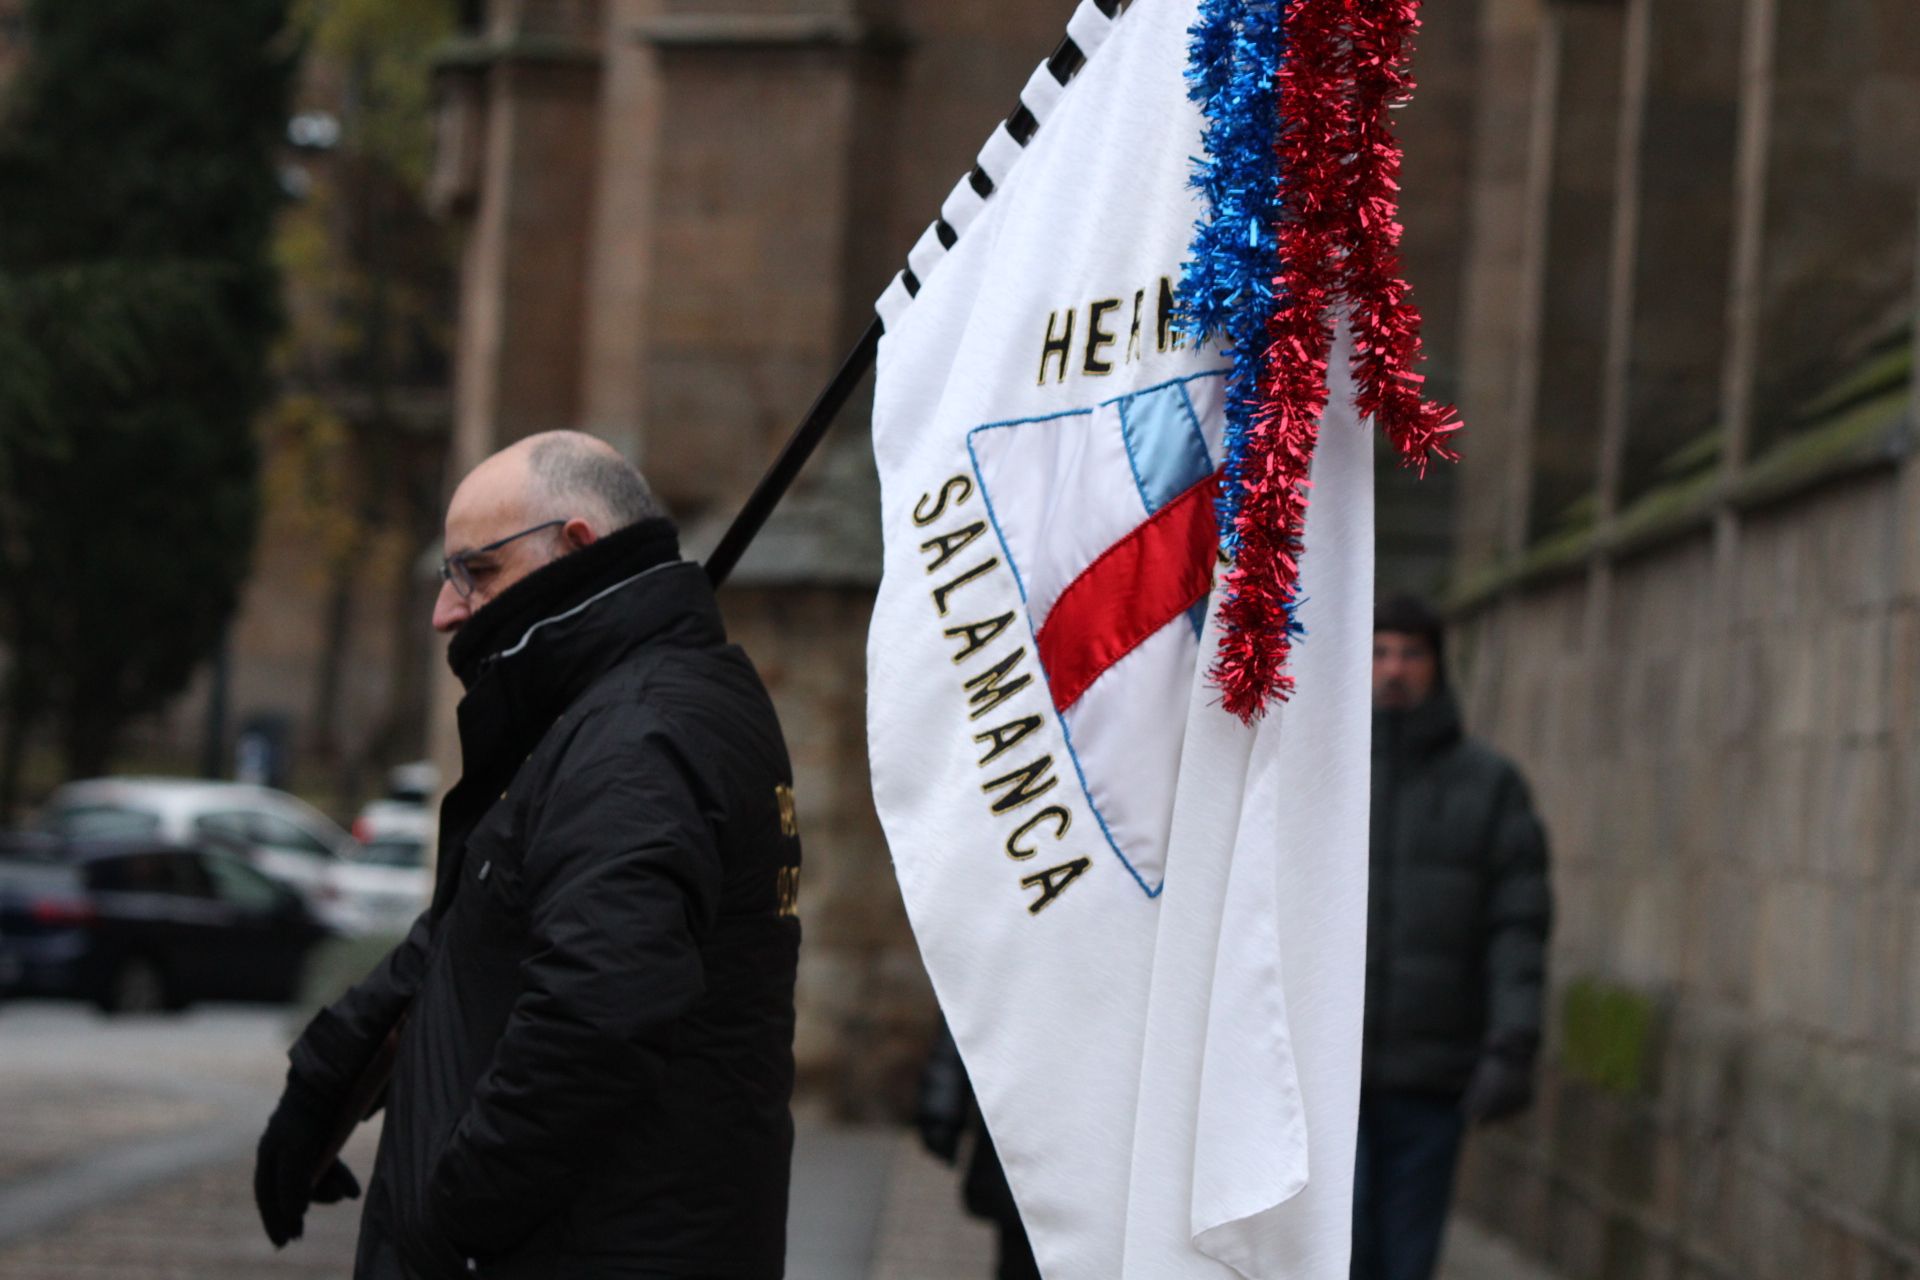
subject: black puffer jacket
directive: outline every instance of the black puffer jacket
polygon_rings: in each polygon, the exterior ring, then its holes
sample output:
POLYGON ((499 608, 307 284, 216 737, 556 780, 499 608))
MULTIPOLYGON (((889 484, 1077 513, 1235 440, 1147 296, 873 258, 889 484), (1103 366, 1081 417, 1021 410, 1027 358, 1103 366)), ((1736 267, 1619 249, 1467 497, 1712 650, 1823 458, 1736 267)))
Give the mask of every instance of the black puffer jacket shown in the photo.
POLYGON ((727 643, 703 570, 678 559, 671 526, 659 521, 625 530, 529 576, 473 617, 449 652, 469 690, 458 711, 465 772, 444 804, 434 905, 372 975, 315 1020, 292 1051, 294 1075, 338 1099, 405 1009, 406 1017, 354 1273, 363 1280, 433 1280, 471 1273, 508 1280, 672 1276, 763 1278, 782 1275, 791 1139, 793 992, 800 930, 793 911, 800 853, 791 807, 791 770, 771 704, 748 659, 727 643))
POLYGON ((1462 1091, 1483 1051, 1492 1045, 1529 1055, 1540 1035, 1546 946, 1551 912, 1545 840, 1520 774, 1507 760, 1463 734, 1453 695, 1443 687, 1416 710, 1374 713, 1369 922, 1363 1078, 1368 1087, 1443 1093, 1462 1091))

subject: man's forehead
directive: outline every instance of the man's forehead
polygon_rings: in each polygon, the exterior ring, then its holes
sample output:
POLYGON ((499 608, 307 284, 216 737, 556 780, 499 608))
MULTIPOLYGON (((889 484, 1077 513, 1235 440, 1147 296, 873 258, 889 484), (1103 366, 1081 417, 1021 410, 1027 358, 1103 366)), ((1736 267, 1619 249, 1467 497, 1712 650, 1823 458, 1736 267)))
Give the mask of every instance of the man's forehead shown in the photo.
POLYGON ((1433 648, 1431 639, 1424 634, 1416 632, 1397 631, 1391 629, 1383 628, 1374 632, 1374 640, 1376 644, 1384 642, 1405 645, 1417 645, 1429 651, 1433 648))
POLYGON ((469 549, 497 539, 517 530, 526 515, 526 489, 523 472, 516 459, 495 456, 474 470, 457 488, 449 505, 446 522, 447 543, 452 550, 469 549))

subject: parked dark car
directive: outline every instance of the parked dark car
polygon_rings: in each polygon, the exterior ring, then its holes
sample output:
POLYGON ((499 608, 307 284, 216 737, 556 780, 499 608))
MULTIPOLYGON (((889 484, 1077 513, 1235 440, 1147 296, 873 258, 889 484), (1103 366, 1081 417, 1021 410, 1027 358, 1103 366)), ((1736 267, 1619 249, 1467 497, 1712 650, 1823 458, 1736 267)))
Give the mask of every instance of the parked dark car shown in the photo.
POLYGON ((11 839, 0 843, 0 976, 5 994, 88 999, 111 1013, 180 1009, 202 1000, 288 1001, 297 995, 307 952, 328 933, 294 891, 264 876, 236 855, 212 849, 143 841, 11 839))

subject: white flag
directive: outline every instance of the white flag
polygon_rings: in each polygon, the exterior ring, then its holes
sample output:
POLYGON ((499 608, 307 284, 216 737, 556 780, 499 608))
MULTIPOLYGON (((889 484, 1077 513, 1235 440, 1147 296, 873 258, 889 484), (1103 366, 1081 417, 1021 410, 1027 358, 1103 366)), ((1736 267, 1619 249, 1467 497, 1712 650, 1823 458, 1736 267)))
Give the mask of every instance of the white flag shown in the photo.
POLYGON ((1051 1280, 1231 1276, 1342 1280, 1347 1276, 1364 962, 1372 557, 1372 442, 1352 413, 1345 344, 1337 349, 1305 537, 1295 695, 1250 730, 1223 710, 1206 677, 1217 639, 1209 601, 1218 563, 1212 504, 1221 458, 1225 357, 1181 339, 1169 311, 1200 204, 1188 185, 1202 130, 1183 79, 1194 0, 1139 0, 1117 21, 1084 3, 1070 30, 1090 61, 1064 91, 1043 67, 1022 98, 1041 126, 1024 149, 1002 128, 980 159, 986 183, 962 183, 912 260, 917 296, 900 283, 884 300, 874 426, 887 554, 869 642, 869 738, 876 798, 916 935, 1045 1274, 1051 1280))

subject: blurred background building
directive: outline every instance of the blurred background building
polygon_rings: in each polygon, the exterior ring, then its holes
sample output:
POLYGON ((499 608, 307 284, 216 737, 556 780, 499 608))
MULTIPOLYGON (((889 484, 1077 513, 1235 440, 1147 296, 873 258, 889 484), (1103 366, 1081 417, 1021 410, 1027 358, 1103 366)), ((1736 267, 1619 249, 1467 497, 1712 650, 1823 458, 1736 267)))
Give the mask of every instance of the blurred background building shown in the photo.
MULTIPOLYGON (((1424 480, 1382 471, 1380 586, 1442 595, 1460 623, 1457 671, 1471 725, 1521 761, 1554 839, 1559 913, 1544 1105, 1529 1119, 1476 1140, 1462 1186, 1466 1208, 1576 1277, 1759 1280, 1920 1275, 1920 807, 1920 483, 1913 370, 1920 235, 1920 9, 1910 0, 1433 0, 1416 62, 1421 94, 1397 117, 1406 146, 1407 270, 1426 315, 1431 389, 1463 408, 1465 461, 1424 480)), ((596 431, 639 460, 703 553, 870 316, 871 302, 1064 25, 1073 0, 400 0, 347 6, 310 52, 285 163, 290 202, 279 247, 289 317, 276 404, 261 426, 267 514, 223 682, 208 678, 134 742, 139 758, 193 762, 215 688, 224 688, 224 734, 253 717, 277 718, 301 762, 300 787, 345 806, 387 765, 429 750, 454 696, 426 626, 440 505, 451 479, 513 438, 561 426, 596 431)), ((875 486, 861 396, 726 591, 728 623, 767 675, 791 737, 808 858, 799 1050, 808 1095, 848 1117, 902 1113, 933 1011, 868 796, 863 712, 865 625, 879 561, 875 486)), ((19 64, 20 0, 0 0, 0 86, 19 64)))
MULTIPOLYGON (((1427 78, 1464 76, 1474 90, 1447 135, 1469 138, 1456 254, 1416 264, 1415 284, 1458 305, 1427 315, 1461 355, 1458 387, 1472 431, 1460 471, 1453 606, 1462 625, 1467 719, 1517 757, 1533 779, 1556 852, 1555 1006, 1545 1103, 1528 1122, 1480 1141, 1464 1187, 1468 1207, 1578 1276, 1906 1276, 1920 1270, 1920 759, 1920 466, 1914 460, 1916 244, 1920 237, 1920 10, 1907 0, 1629 0, 1626 4, 1488 0, 1428 8, 1427 78)), ((1409 184, 1408 220, 1419 229, 1442 190, 1409 184)))

